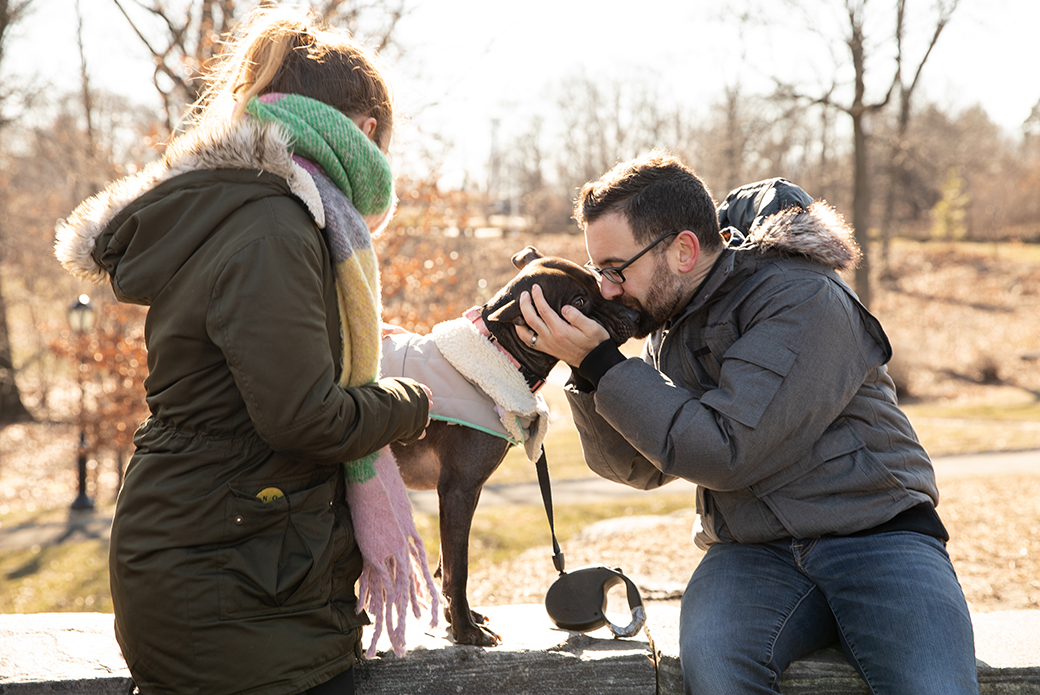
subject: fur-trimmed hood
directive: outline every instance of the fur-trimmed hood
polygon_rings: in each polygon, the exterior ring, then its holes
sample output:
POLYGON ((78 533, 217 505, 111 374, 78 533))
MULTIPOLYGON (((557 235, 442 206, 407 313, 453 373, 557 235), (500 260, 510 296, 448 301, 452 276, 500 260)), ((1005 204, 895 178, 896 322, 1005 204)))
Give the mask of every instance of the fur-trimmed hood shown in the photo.
POLYGON ((837 271, 850 271, 858 265, 861 253, 852 231, 843 218, 834 208, 822 201, 816 201, 806 208, 796 207, 787 208, 767 218, 752 228, 744 243, 738 250, 745 251, 756 251, 764 255, 774 254, 789 256, 801 256, 837 271))
MULTIPOLYGON (((104 248, 98 245, 110 242, 116 228, 149 206, 169 207, 160 214, 148 215, 151 222, 168 220, 168 229, 150 231, 150 237, 160 237, 167 232, 182 232, 186 222, 197 228, 206 220, 184 220, 191 201, 189 190, 168 186, 161 196, 157 190, 185 173, 215 170, 246 170, 265 172, 284 179, 292 193, 304 203, 318 226, 324 228, 324 214, 317 189, 310 175, 293 160, 287 133, 277 124, 244 120, 235 122, 218 122, 200 126, 180 136, 171 142, 162 158, 152 163, 135 175, 113 182, 101 192, 80 204, 69 217, 58 223, 56 230, 55 255, 66 269, 77 277, 99 284, 106 283, 131 241, 122 237, 120 244, 124 249, 104 248), (172 194, 177 202, 169 202, 172 194)), ((227 200, 229 210, 241 201, 227 200)))

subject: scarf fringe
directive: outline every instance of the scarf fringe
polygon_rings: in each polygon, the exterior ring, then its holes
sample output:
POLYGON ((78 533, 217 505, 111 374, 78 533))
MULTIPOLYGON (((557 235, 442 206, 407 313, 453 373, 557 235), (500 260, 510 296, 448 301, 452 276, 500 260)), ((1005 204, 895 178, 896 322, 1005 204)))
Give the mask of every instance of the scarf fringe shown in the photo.
POLYGON ((431 627, 437 627, 441 603, 439 590, 427 564, 425 546, 415 527, 405 487, 391 450, 387 447, 379 452, 374 464, 376 474, 362 483, 352 483, 347 486, 347 496, 355 526, 355 535, 364 559, 364 565, 359 584, 357 611, 369 611, 374 620, 373 638, 365 654, 370 658, 375 655, 377 644, 385 629, 395 654, 401 656, 406 652, 405 626, 409 607, 415 618, 420 618, 424 609, 431 611, 431 627))

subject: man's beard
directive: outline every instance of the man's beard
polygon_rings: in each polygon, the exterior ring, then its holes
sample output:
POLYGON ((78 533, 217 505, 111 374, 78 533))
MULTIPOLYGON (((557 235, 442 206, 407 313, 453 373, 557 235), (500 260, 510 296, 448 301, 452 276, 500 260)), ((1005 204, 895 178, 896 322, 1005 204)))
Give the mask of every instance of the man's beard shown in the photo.
POLYGON ((679 312, 685 302, 684 286, 681 278, 673 276, 668 269, 666 264, 655 257, 655 276, 663 278, 663 280, 650 286, 644 303, 624 294, 618 301, 640 313, 633 338, 642 339, 661 328, 679 312))

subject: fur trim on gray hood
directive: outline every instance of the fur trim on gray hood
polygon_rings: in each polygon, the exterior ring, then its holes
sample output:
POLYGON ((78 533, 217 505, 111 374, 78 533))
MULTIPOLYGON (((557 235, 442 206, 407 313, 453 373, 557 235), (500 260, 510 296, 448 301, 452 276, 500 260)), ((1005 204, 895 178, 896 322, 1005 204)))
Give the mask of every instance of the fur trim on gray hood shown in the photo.
POLYGON ((97 239, 113 220, 143 194, 179 175, 198 170, 225 169, 253 169, 273 174, 286 180, 293 193, 303 201, 320 228, 324 226, 324 215, 318 191, 310 175, 292 159, 289 135, 279 125, 247 119, 235 122, 224 121, 200 126, 178 137, 171 142, 162 158, 152 163, 136 174, 114 182, 101 192, 81 203, 68 218, 59 222, 56 228, 55 255, 69 273, 100 285, 108 281, 107 272, 92 258, 97 239))
POLYGON ((838 271, 849 271, 857 266, 861 257, 860 249, 854 238, 853 231, 835 209, 823 201, 816 201, 807 208, 795 207, 788 208, 767 218, 752 228, 740 250, 756 250, 762 254, 798 255, 838 271))

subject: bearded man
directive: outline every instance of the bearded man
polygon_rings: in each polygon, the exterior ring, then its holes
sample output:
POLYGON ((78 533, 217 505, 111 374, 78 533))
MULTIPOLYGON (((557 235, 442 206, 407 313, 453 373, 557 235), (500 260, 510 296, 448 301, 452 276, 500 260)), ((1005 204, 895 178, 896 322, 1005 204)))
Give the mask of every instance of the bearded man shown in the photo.
POLYGON ((945 548, 948 534, 935 510, 938 494, 932 464, 896 399, 896 390, 885 366, 893 354, 884 330, 837 273, 854 267, 860 256, 850 231, 833 209, 780 178, 735 190, 718 210, 702 181, 678 159, 657 152, 619 165, 582 189, 574 215, 585 234, 590 269, 599 276, 602 295, 641 311, 645 342, 642 358, 625 359, 602 327, 576 310, 555 314, 536 287, 520 301, 528 327, 518 327, 519 336, 572 366, 567 393, 588 466, 600 476, 640 489, 654 489, 680 477, 698 484, 696 543, 706 550, 684 593, 681 606, 680 657, 687 694, 778 693, 781 674, 792 661, 814 650, 837 642, 873 693, 978 694, 972 627, 964 596, 945 548))

